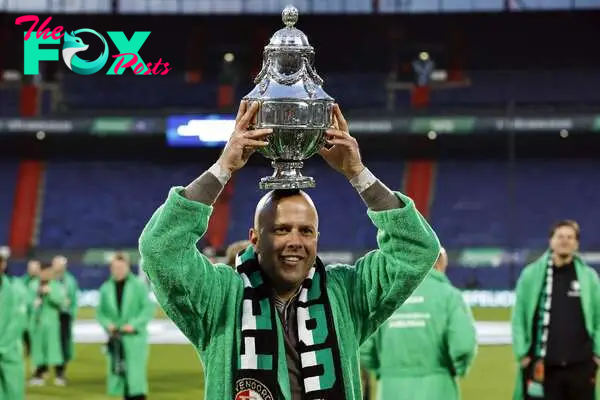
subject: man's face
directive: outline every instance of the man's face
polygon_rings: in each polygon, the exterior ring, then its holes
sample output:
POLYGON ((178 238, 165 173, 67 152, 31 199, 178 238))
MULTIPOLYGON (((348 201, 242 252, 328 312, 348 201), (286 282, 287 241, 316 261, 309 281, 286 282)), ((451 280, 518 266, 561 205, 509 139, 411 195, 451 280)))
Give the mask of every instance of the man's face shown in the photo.
POLYGON ((52 268, 55 272, 57 275, 61 275, 66 270, 67 260, 65 257, 61 256, 57 256, 53 258, 52 263, 52 268))
POLYGON ((27 274, 32 277, 37 277, 40 273, 41 266, 39 261, 35 260, 30 260, 27 265, 27 274))
POLYGON ((54 272, 53 268, 45 268, 40 271, 40 280, 45 281, 49 281, 53 279, 54 277, 54 272))
POLYGON ((116 281, 122 281, 126 277, 130 270, 130 266, 129 265, 126 261, 122 260, 113 260, 111 263, 110 270, 111 268, 111 274, 116 281))
POLYGON ((573 255, 578 249, 579 243, 576 237, 576 230, 569 226, 561 226, 555 230, 554 234, 550 239, 550 247, 554 253, 561 257, 567 257, 573 255))
POLYGON ((260 219, 258 230, 252 229, 250 235, 250 239, 258 255, 260 264, 264 272, 269 278, 277 291, 291 291, 298 287, 306 277, 316 258, 318 235, 318 218, 315 208, 305 199, 299 195, 281 199, 272 205, 269 209, 264 211, 260 219))

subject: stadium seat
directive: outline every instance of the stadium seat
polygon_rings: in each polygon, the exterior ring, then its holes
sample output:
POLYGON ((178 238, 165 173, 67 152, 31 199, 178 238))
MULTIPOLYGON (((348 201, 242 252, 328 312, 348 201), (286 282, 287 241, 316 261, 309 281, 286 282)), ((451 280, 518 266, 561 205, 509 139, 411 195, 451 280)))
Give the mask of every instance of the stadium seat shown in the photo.
POLYGON ((459 248, 464 247, 491 246, 543 249, 547 246, 549 227, 556 221, 562 219, 575 219, 580 223, 582 230, 581 249, 600 245, 600 227, 591 221, 600 219, 600 212, 595 205, 600 203, 600 194, 593 182, 600 182, 600 163, 596 161, 563 160, 545 161, 530 161, 518 161, 514 180, 516 197, 511 200, 509 188, 510 177, 506 162, 482 161, 444 161, 438 163, 435 193, 431 211, 433 224, 443 242, 449 247, 459 248))
POLYGON ((14 196, 17 179, 17 175, 18 163, 4 161, 0 163, 0 246, 8 244, 9 236, 9 232, 14 202, 14 196))

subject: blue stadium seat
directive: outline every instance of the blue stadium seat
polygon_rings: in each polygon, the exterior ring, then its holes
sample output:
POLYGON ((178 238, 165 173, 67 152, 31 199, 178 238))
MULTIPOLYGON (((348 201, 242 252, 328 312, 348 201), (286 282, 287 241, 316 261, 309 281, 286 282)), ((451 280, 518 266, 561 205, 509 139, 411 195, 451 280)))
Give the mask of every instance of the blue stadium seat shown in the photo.
POLYGON ((9 233, 13 207, 14 205, 14 197, 17 178, 18 163, 4 161, 0 163, 0 246, 7 244, 9 239, 9 233))
POLYGON ((600 162, 575 160, 563 161, 518 161, 516 170, 515 187, 517 195, 513 202, 509 195, 509 171, 505 162, 481 161, 446 161, 438 163, 434 198, 431 211, 432 222, 442 241, 449 247, 503 246, 529 248, 546 248, 549 228, 556 220, 568 218, 578 220, 582 229, 581 248, 590 248, 600 245, 600 227, 594 222, 600 218, 600 212, 595 205, 600 203, 600 192, 594 182, 600 182, 600 162))
POLYGON ((199 164, 191 165, 166 165, 137 162, 65 162, 49 162, 47 169, 43 214, 40 233, 40 247, 84 249, 90 247, 114 247, 123 246, 136 247, 139 236, 145 224, 156 208, 164 201, 171 186, 186 185, 207 167, 199 164))

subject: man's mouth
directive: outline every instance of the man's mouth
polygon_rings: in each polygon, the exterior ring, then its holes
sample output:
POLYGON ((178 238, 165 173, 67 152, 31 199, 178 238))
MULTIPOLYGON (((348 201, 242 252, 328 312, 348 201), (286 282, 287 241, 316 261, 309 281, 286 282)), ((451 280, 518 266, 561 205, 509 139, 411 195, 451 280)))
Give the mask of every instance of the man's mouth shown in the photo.
POLYGON ((295 256, 289 255, 287 256, 281 256, 280 258, 283 263, 290 266, 295 266, 299 264, 302 261, 303 257, 294 255, 295 256))

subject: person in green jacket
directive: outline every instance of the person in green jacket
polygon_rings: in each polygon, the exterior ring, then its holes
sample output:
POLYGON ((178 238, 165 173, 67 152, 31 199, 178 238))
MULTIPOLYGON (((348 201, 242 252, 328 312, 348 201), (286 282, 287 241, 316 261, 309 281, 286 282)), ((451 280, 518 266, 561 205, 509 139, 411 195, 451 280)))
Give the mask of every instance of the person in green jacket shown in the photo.
POLYGON ((64 379, 60 374, 63 361, 60 333, 59 313, 64 301, 64 297, 61 287, 54 279, 53 269, 51 263, 42 263, 40 275, 40 279, 32 285, 30 294, 33 298, 33 308, 29 323, 29 330, 31 337, 31 362, 35 370, 33 376, 28 383, 32 386, 41 386, 45 384, 45 376, 49 368, 54 366, 56 375, 54 383, 58 386, 64 385, 64 379))
POLYGON ((427 400, 434 399, 455 400, 460 399, 460 390, 457 378, 462 378, 466 376, 477 352, 476 326, 470 309, 464 300, 460 291, 451 284, 445 274, 448 262, 446 253, 443 249, 435 267, 413 294, 371 338, 361 347, 361 360, 366 369, 374 373, 378 380, 377 391, 377 399, 412 400, 427 400))
POLYGON ((23 348, 21 340, 23 329, 23 322, 24 316, 22 304, 22 300, 23 292, 16 279, 11 279, 5 275, 8 257, 4 254, 0 254, 0 399, 21 400, 25 400, 25 365, 23 355, 23 348))
POLYGON ((600 354, 600 280, 597 272, 585 263, 577 253, 580 239, 580 228, 577 222, 572 220, 561 220, 551 227, 549 237, 549 249, 538 259, 524 268, 517 282, 512 319, 512 345, 518 368, 513 400, 535 399, 556 400, 595 400, 596 376, 600 354))
MULTIPOLYGON (((22 275, 20 279, 23 284, 28 292, 29 293, 31 287, 39 278, 41 264, 39 260, 35 259, 30 259, 27 264, 27 269, 26 273, 22 275)), ((25 348, 25 354, 29 357, 31 344, 29 331, 27 324, 23 333, 23 341, 25 348)), ((32 306, 32 300, 30 295, 27 300, 27 307, 28 317, 30 317, 32 306)))
POLYGON ((75 347, 73 337, 73 326, 76 319, 78 308, 78 296, 79 288, 75 277, 67 269, 68 259, 61 255, 57 255, 52 260, 52 267, 54 271, 56 284, 58 284, 63 294, 63 301, 59 312, 60 330, 61 345, 64 363, 58 367, 57 373, 60 375, 61 383, 66 384, 65 376, 67 365, 75 357, 75 347))
POLYGON ((378 230, 377 236, 379 247, 358 259, 354 265, 324 265, 317 256, 319 229, 317 211, 310 197, 301 190, 278 190, 267 193, 258 203, 249 237, 251 245, 237 255, 235 270, 226 264, 213 264, 195 247, 206 231, 213 204, 232 174, 244 166, 254 150, 265 145, 270 129, 247 130, 258 110, 257 104, 249 105, 243 100, 236 118, 236 127, 217 162, 186 187, 173 187, 164 203, 155 212, 141 234, 139 246, 142 264, 162 308, 197 349, 204 364, 205 392, 212 400, 270 399, 277 400, 320 399, 359 400, 361 396, 359 347, 410 295, 431 269, 440 251, 439 240, 409 197, 391 191, 366 168, 361 159, 357 142, 348 132, 348 126, 338 106, 334 106, 335 126, 327 131, 327 148, 320 149, 320 154, 330 166, 343 175, 357 191, 368 208, 367 213, 378 230))
POLYGON ((113 258, 110 265, 111 273, 111 278, 101 285, 99 302, 96 312, 96 319, 110 337, 107 346, 107 395, 112 396, 121 396, 126 400, 145 400, 148 390, 147 365, 149 349, 147 326, 154 316, 155 307, 149 297, 149 291, 147 285, 131 273, 129 258, 126 254, 118 252, 113 258))

